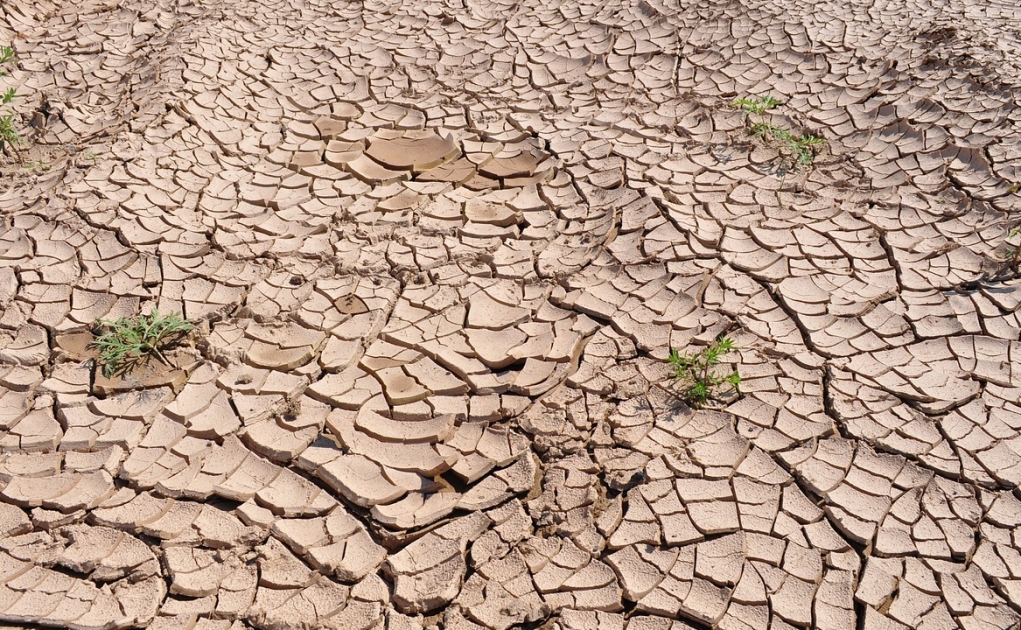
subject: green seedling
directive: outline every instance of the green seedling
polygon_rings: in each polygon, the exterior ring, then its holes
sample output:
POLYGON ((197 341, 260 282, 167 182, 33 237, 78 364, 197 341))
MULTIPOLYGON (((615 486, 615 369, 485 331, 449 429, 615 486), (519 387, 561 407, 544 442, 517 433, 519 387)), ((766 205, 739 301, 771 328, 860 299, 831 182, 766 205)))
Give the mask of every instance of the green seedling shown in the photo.
POLYGON ((23 168, 29 169, 33 169, 38 168, 45 172, 50 170, 51 166, 45 163, 41 160, 34 162, 29 162, 23 165, 23 168))
POLYGON ((734 101, 732 106, 739 108, 745 113, 745 121, 749 126, 749 133, 765 142, 778 147, 781 153, 780 158, 775 164, 775 173, 780 175, 780 184, 775 192, 778 205, 783 206, 783 201, 781 195, 788 173, 800 167, 810 168, 818 152, 825 142, 822 138, 811 134, 798 134, 787 128, 763 119, 767 111, 781 104, 781 101, 770 96, 743 98, 734 101), (754 114, 759 120, 751 121, 749 117, 754 114))
POLYGON ((740 109, 747 114, 756 114, 761 116, 767 111, 781 105, 783 102, 771 96, 763 96, 765 97, 742 98, 735 100, 732 104, 733 107, 740 109))
POLYGON ((155 357, 167 366, 171 365, 164 353, 170 346, 183 340, 194 328, 194 323, 176 314, 162 315, 154 308, 151 313, 130 318, 121 318, 113 322, 100 321, 99 325, 109 330, 96 338, 89 346, 99 350, 99 362, 103 367, 103 375, 108 378, 118 374, 123 374, 155 357))
POLYGON ((790 137, 790 132, 784 128, 764 121, 757 121, 750 126, 751 134, 763 140, 775 139, 779 140, 783 140, 790 137))
POLYGON ((7 146, 13 147, 21 141, 20 135, 14 128, 14 115, 0 115, 0 151, 4 150, 7 146))
POLYGON ((823 139, 811 134, 797 134, 785 127, 777 125, 762 118, 766 112, 782 104, 782 101, 770 96, 740 98, 734 101, 731 106, 741 109, 745 114, 751 135, 755 136, 764 141, 777 143, 784 153, 780 170, 784 173, 799 166, 811 166, 818 151, 825 144, 823 139), (753 121, 749 120, 751 115, 757 116, 758 120, 753 121))
MULTIPOLYGON (((0 112, 0 151, 5 150, 8 146, 13 147, 21 142, 20 134, 16 130, 14 124, 14 115, 0 112)), ((2 66, 6 63, 12 61, 14 57, 14 51, 10 46, 0 47, 0 79, 8 74, 2 70, 2 66)), ((5 106, 12 102, 16 95, 15 88, 9 88, 0 94, 0 106, 5 106)))
POLYGON ((728 374, 721 375, 718 369, 724 355, 734 348, 733 340, 728 337, 723 337, 694 355, 682 355, 676 350, 671 350, 668 360, 673 370, 673 376, 682 387, 681 397, 688 404, 696 408, 705 406, 710 399, 718 397, 727 391, 739 393, 741 378, 736 368, 728 374), (721 389, 728 385, 729 389, 721 389))
POLYGON ((798 164, 809 166, 813 163, 816 153, 823 145, 825 141, 817 136, 807 134, 790 139, 787 143, 787 147, 792 153, 798 164))
MULTIPOLYGON (((1021 273, 1021 245, 1017 246, 1012 246, 1008 251, 1008 263, 1015 274, 1021 273)), ((1021 236, 1021 227, 1014 227, 1008 232, 1007 239, 1013 239, 1021 236)))
POLYGON ((778 142, 781 148, 786 150, 789 155, 787 159, 786 170, 798 165, 809 166, 813 163, 816 154, 826 141, 816 136, 810 134, 800 135, 796 134, 784 127, 779 126, 766 122, 760 121, 752 124, 751 129, 751 134, 765 141, 772 140, 778 142))

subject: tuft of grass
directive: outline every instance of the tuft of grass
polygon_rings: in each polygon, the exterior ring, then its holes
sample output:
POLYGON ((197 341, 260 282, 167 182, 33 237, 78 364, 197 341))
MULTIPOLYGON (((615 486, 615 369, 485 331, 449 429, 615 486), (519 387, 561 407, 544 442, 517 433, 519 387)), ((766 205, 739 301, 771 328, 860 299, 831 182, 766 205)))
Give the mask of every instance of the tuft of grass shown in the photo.
POLYGON ((174 313, 163 315, 154 309, 147 315, 140 315, 130 318, 121 318, 113 322, 99 321, 100 325, 108 330, 93 341, 89 346, 100 350, 99 362, 103 365, 103 375, 108 378, 118 374, 124 374, 155 357, 166 365, 172 366, 163 353, 171 346, 183 340, 194 328, 194 323, 174 313))
MULTIPOLYGON (((5 150, 8 146, 13 147, 21 142, 21 138, 14 126, 14 114, 5 114, 0 111, 0 151, 5 150)), ((11 46, 0 47, 0 79, 8 74, 2 70, 2 66, 6 63, 14 60, 14 52, 11 46)), ((15 88, 9 88, 0 94, 0 107, 7 105, 13 101, 16 95, 15 88)))
POLYGON ((733 340, 728 337, 723 337, 694 355, 682 355, 676 350, 671 350, 668 360, 673 370, 673 377, 684 387, 681 396, 685 402, 693 407, 703 407, 712 399, 729 390, 739 393, 741 378, 736 368, 729 374, 721 375, 717 369, 724 355, 734 348, 733 340))

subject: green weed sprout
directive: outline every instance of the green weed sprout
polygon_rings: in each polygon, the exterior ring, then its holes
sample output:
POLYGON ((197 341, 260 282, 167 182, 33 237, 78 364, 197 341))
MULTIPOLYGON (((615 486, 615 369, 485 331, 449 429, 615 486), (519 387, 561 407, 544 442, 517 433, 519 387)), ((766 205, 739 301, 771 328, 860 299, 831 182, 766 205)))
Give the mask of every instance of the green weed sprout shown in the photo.
MULTIPOLYGON (((1015 274, 1021 273, 1021 246, 1013 246, 1007 251, 1009 258, 1008 263, 1015 274)), ((1021 236, 1021 227, 1015 227, 1010 229, 1007 235, 1008 240, 1021 236)))
POLYGON ((759 121, 752 124, 750 133, 764 140, 775 140, 790 153, 790 163, 788 167, 796 165, 810 166, 813 162, 816 152, 822 147, 825 142, 822 138, 809 134, 801 135, 792 133, 789 129, 766 122, 759 121))
POLYGON ((799 164, 806 165, 811 165, 814 160, 816 152, 822 147, 825 142, 822 138, 810 134, 806 134, 794 138, 787 142, 787 147, 792 153, 799 164))
POLYGON ((732 104, 733 107, 740 109, 747 114, 756 114, 761 116, 768 110, 772 109, 784 103, 783 102, 771 96, 763 96, 765 97, 742 98, 735 100, 732 104))
POLYGON ((164 354, 168 347, 180 341, 195 328, 193 323, 177 314, 162 315, 154 308, 148 315, 140 315, 130 318, 121 318, 113 322, 99 321, 100 325, 110 330, 95 339, 89 346, 99 350, 99 361, 103 366, 103 375, 108 378, 119 373, 125 373, 154 356, 167 366, 171 365, 164 354))
POLYGON ((822 138, 809 134, 796 134, 789 129, 772 123, 762 119, 766 112, 782 104, 781 100, 768 96, 738 98, 730 105, 743 111, 745 115, 746 123, 750 123, 750 133, 764 141, 775 141, 789 154, 784 161, 783 168, 784 172, 798 166, 811 166, 817 152, 825 143, 822 138), (748 120, 751 115, 756 115, 760 119, 755 121, 748 120))
POLYGON ((736 368, 728 375, 720 375, 715 368, 721 363, 722 357, 735 347, 730 337, 723 337, 692 356, 682 355, 676 350, 671 350, 668 360, 673 370, 673 376, 685 387, 681 395, 685 402, 696 408, 705 406, 711 398, 715 398, 725 391, 720 388, 728 384, 735 393, 740 393, 741 378, 736 368))
MULTIPOLYGON (((13 146, 20 143, 21 139, 20 134, 14 129, 14 114, 5 114, 0 111, 0 151, 4 150, 7 146, 13 146)), ((0 68, 6 63, 12 60, 14 56, 13 48, 9 46, 0 47, 0 68)), ((0 94, 0 106, 7 105, 12 102, 16 95, 15 88, 9 88, 0 94)), ((0 79, 8 74, 0 69, 0 79)))
POLYGON ((785 184, 787 173, 799 167, 811 168, 818 150, 826 143, 823 139, 811 134, 798 134, 785 127, 777 125, 763 119, 765 112, 783 103, 774 97, 741 98, 733 102, 732 106, 741 109, 745 115, 745 122, 748 126, 750 134, 765 142, 779 146, 781 155, 776 163, 775 172, 780 175, 780 185, 775 192, 778 205, 783 206, 781 194, 785 184), (749 118, 753 113, 760 119, 753 121, 749 118))
POLYGON ((767 140, 771 138, 782 139, 790 135, 786 129, 770 123, 762 121, 757 121, 751 125, 751 134, 763 140, 767 140))

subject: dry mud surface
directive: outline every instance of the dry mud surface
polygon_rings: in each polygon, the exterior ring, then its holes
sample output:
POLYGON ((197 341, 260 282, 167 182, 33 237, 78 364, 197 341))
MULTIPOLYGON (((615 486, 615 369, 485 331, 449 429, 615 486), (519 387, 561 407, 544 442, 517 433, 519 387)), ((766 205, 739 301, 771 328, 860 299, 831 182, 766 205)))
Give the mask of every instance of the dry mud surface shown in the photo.
POLYGON ((1021 209, 1020 10, 1011 0, 701 2, 236 0, 231 2, 2 0, 0 42, 13 42, 20 62, 7 79, 33 144, 5 161, 0 216, 0 623, 72 628, 568 630, 1007 629, 1021 621, 1021 344, 1021 283, 1001 264, 1021 209), (95 323, 154 308, 202 321, 203 332, 170 361, 124 380, 98 375, 85 347, 95 323), (740 348, 726 357, 744 375, 743 395, 694 412, 669 393, 667 351, 702 347, 725 332, 740 348), (781 176, 777 149, 750 136, 734 98, 770 94, 785 101, 772 120, 827 140, 815 162, 781 176))

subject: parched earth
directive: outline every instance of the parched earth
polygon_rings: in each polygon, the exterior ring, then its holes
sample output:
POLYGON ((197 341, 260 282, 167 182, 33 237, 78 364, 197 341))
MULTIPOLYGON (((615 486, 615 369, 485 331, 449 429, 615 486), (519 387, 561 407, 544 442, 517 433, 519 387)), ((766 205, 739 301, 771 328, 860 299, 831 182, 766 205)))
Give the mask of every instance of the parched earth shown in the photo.
POLYGON ((1007 264, 1010 231, 1021 219, 1021 8, 1012 0, 625 1, 5 0, 0 5, 0 43, 13 42, 20 62, 7 79, 28 143, 4 158, 0 218, 0 622, 66 628, 569 630, 1007 629, 1021 623, 1021 322, 1021 282, 1007 264), (168 358, 123 377, 103 377, 88 346, 98 323, 154 309, 199 320, 201 330, 168 358), (726 333, 739 347, 725 358, 744 377, 740 393, 692 411, 671 387, 668 351, 695 352, 726 333), (795 164, 776 145, 753 136, 734 99, 768 94, 785 102, 766 117, 777 125, 826 139, 812 164, 795 164))

